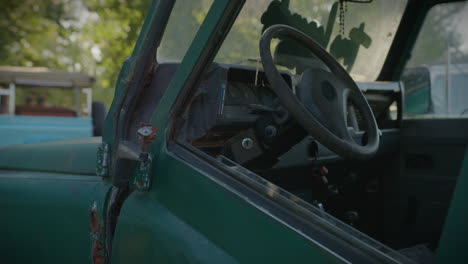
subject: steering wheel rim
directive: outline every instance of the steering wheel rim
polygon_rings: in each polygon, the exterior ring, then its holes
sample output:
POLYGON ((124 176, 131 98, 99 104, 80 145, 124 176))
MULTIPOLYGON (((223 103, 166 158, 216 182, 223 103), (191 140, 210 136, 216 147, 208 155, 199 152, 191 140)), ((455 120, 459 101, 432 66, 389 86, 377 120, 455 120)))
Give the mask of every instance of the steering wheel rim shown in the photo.
MULTIPOLYGON (((379 132, 374 115, 366 99, 357 85, 345 69, 324 49, 315 41, 300 31, 291 27, 284 25, 274 25, 265 30, 259 42, 260 51, 260 55, 264 71, 272 89, 278 97, 283 106, 293 115, 298 123, 313 137, 328 148, 344 158, 354 160, 367 160, 377 153, 379 145, 379 132), (328 67, 332 75, 340 82, 335 82, 331 89, 326 84, 326 89, 337 96, 331 99, 329 106, 337 108, 338 111, 334 118, 329 119, 336 129, 334 132, 330 131, 330 126, 326 126, 322 123, 325 119, 318 120, 293 93, 283 78, 274 64, 270 49, 270 44, 272 39, 281 36, 288 37, 302 44, 307 48, 328 67), (366 145, 360 145, 354 141, 349 133, 346 122, 346 110, 349 98, 361 111, 366 124, 367 131, 367 141, 366 145), (340 122, 344 122, 341 127, 340 122)), ((322 91, 324 86, 322 82, 322 91)))

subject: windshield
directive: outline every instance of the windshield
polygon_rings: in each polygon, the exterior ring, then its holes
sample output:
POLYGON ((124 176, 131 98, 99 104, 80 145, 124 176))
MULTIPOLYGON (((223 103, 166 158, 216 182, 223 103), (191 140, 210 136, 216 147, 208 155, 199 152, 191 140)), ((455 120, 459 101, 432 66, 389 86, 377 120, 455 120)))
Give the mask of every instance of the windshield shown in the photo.
MULTIPOLYGON (((380 72, 400 21, 406 4, 406 0, 387 1, 381 0, 353 2, 345 1, 319 0, 312 1, 308 0, 258 0, 247 1, 215 58, 215 62, 243 64, 251 65, 258 60, 259 54, 258 42, 264 30, 273 24, 285 24, 297 28, 311 37, 328 50, 344 67, 356 81, 368 81, 375 80, 380 72)), ((309 52, 292 41, 283 39, 272 43, 276 63, 299 73, 305 68, 317 63, 309 52)), ((158 53, 158 61, 180 61, 184 55, 180 50, 187 50, 180 45, 189 45, 185 38, 191 39, 190 35, 180 34, 165 34, 158 53), (176 46, 164 44, 166 43, 180 43, 176 46)), ((177 28, 186 28, 183 24, 192 25, 201 23, 197 17, 197 12, 192 12, 192 16, 186 16, 182 19, 178 19, 178 11, 176 6, 169 21, 169 26, 177 23, 177 28)), ((206 1, 198 0, 203 7, 206 1)))

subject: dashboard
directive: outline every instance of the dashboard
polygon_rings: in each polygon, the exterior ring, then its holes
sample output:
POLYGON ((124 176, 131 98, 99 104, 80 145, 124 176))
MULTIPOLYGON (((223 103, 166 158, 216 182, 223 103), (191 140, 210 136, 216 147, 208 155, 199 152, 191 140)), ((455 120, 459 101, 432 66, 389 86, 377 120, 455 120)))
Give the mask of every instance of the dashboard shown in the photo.
MULTIPOLYGON (((278 104, 276 96, 270 88, 269 84, 264 72, 248 68, 229 68, 227 71, 227 85, 221 87, 222 100, 219 122, 229 124, 247 124, 255 121, 262 112, 273 111, 278 104)), ((283 78, 290 87, 292 87, 292 76, 287 73, 282 73, 283 78)))
MULTIPOLYGON (((223 64, 213 64, 207 72, 196 94, 189 105, 179 138, 213 156, 224 155, 241 164, 245 163, 265 155, 266 152, 276 152, 275 157, 277 162, 280 156, 291 151, 293 146, 278 149, 278 144, 306 145, 303 149, 314 140, 298 127, 293 118, 281 105, 275 93, 271 90, 270 85, 263 71, 255 67, 223 64), (251 146, 247 150, 241 141, 246 138, 252 139, 251 146)), ((382 142, 386 142, 387 137, 393 140, 399 124, 400 108, 402 97, 402 88, 399 82, 358 82, 358 86, 364 93, 373 111, 382 134, 382 142)), ((348 109, 348 126, 356 141, 362 141, 363 135, 363 120, 358 110, 348 109)), ((300 77, 286 71, 280 71, 283 78, 295 94, 300 77)), ((317 142, 319 152, 317 160, 333 160, 338 157, 317 142)))

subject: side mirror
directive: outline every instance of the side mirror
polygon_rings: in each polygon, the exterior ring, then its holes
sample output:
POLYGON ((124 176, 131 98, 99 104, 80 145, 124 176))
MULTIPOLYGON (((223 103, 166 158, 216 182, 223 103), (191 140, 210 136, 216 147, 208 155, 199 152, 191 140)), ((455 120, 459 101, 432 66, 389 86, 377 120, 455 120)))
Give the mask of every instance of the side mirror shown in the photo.
POLYGON ((404 97, 404 106, 403 110, 405 114, 415 115, 418 114, 424 114, 430 112, 431 102, 431 86, 430 73, 428 68, 424 67, 415 67, 413 68, 406 68, 403 73, 401 79, 404 85, 405 90, 404 97))

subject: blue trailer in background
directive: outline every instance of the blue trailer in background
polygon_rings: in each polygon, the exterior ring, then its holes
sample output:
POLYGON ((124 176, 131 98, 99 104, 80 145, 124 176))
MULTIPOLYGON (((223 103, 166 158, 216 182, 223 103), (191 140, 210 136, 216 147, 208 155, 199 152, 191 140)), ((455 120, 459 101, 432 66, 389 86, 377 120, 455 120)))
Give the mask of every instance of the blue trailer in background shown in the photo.
POLYGON ((0 115, 0 146, 7 145, 29 143, 76 138, 91 137, 92 135, 92 121, 90 117, 60 117, 38 116, 26 116, 4 115, 0 115))
POLYGON ((81 138, 101 135, 102 125, 105 115, 105 106, 99 102, 92 102, 92 95, 91 88, 94 82, 94 78, 88 74, 56 71, 41 67, 22 67, 0 66, 0 146, 76 138, 81 138), (31 92, 49 88, 68 89, 74 94, 73 107, 52 106, 47 103, 45 98, 27 98, 22 102, 18 102, 17 91, 24 88, 29 88, 31 92))

